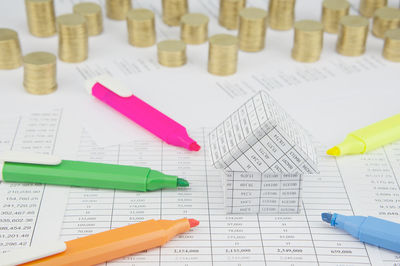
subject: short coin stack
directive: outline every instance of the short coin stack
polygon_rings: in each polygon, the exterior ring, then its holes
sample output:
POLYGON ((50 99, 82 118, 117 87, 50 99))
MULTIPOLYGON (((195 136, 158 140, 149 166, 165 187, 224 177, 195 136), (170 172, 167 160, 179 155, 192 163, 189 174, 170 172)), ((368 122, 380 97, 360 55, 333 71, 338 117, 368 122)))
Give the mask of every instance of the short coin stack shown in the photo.
POLYGON ((295 28, 294 45, 292 51, 292 58, 297 61, 302 62, 314 62, 319 60, 323 45, 323 25, 319 21, 307 20, 302 20, 295 23, 294 28, 295 28))
POLYGON ((191 13, 183 16, 181 20, 181 39, 187 44, 200 44, 206 42, 208 39, 208 26, 209 20, 208 16, 198 13, 191 13))
POLYGON ((215 75, 224 76, 231 75, 237 72, 238 51, 238 39, 234 36, 227 34, 218 34, 211 37, 210 36, 209 43, 208 72, 215 75))
POLYGON ((73 8, 74 13, 82 16, 86 18, 88 30, 88 35, 91 36, 99 35, 103 30, 103 24, 102 11, 100 5, 96 4, 97 3, 85 2, 87 3, 83 3, 75 4, 73 8))
POLYGON ((128 39, 130 44, 134 46, 141 47, 148 47, 154 45, 156 41, 155 18, 154 14, 151 10, 147 9, 132 9, 127 13, 127 17, 128 39))
POLYGON ((49 94, 57 89, 56 74, 56 63, 57 59, 55 55, 45 52, 35 52, 27 55, 23 57, 24 69, 24 87, 29 93, 36 94, 49 94))
POLYGON ((106 14, 108 18, 116 20, 125 20, 126 18, 127 13, 131 8, 132 10, 132 4, 131 0, 106 0, 106 14))
POLYGON ((74 63, 83 61, 87 59, 88 55, 88 39, 87 24, 85 18, 80 15, 76 14, 65 14, 57 18, 57 24, 59 39, 59 57, 61 61, 74 63))
POLYGON ((344 16, 340 21, 340 27, 338 39, 336 47, 337 52, 343 55, 348 56, 359 56, 365 53, 365 49, 369 26, 369 22, 366 18, 359 16, 344 16))
POLYGON ((269 0, 268 20, 268 24, 270 28, 277 30, 288 30, 292 28, 294 23, 295 15, 295 4, 296 0, 269 0))
POLYGON ((360 0, 360 4, 359 9, 361 15, 365 17, 370 18, 374 15, 374 12, 378 9, 387 5, 387 0, 360 0))
POLYGON ((39 37, 46 37, 54 35, 56 32, 56 27, 54 5, 53 0, 25 0, 26 11, 29 30, 32 35, 39 37))
POLYGON ((219 24, 224 27, 231 30, 236 29, 238 28, 239 22, 239 17, 238 17, 240 12, 246 5, 246 0, 220 0, 219 15, 219 24))
POLYGON ((240 12, 239 17, 239 31, 238 35, 239 41, 239 46, 241 50, 249 52, 254 52, 261 51, 265 46, 265 41, 267 25, 267 11, 257 8, 245 8, 240 12))
POLYGON ((373 27, 372 31, 374 35, 375 36, 379 38, 384 38, 384 36, 387 30, 399 28, 400 26, 400 9, 387 7, 383 7, 378 9, 374 12, 373 27))
POLYGON ((162 65, 168 67, 178 67, 183 65, 186 64, 187 59, 186 54, 186 45, 183 41, 179 40, 166 40, 166 41, 159 42, 157 46, 158 50, 158 62, 162 65))
POLYGON ((400 62, 400 29, 391 29, 393 30, 388 30, 385 34, 385 43, 383 51, 383 56, 388 60, 395 62, 400 62))
POLYGON ((350 6, 349 2, 346 0, 324 0, 323 2, 322 17, 322 24, 323 22, 325 32, 337 34, 339 30, 339 22, 342 17, 348 15, 350 6))
POLYGON ((22 64, 21 51, 20 44, 17 32, 13 30, 5 28, 0 28, 0 69, 14 69, 20 67, 22 64))
POLYGON ((188 4, 187 0, 162 0, 162 16, 164 23, 170 26, 178 26, 180 25, 181 17, 187 13, 188 13, 188 4))

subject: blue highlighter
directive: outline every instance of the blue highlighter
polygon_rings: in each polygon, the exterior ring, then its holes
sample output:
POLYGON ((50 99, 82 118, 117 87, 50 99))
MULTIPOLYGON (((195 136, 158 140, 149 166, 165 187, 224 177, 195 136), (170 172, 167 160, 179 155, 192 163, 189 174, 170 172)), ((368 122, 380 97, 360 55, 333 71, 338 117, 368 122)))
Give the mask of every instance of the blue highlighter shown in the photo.
POLYGON ((360 216, 347 216, 338 214, 322 213, 322 220, 328 223, 332 226, 343 230, 350 234, 354 237, 365 243, 373 245, 393 251, 400 252, 400 224, 369 216, 368 217, 360 216))

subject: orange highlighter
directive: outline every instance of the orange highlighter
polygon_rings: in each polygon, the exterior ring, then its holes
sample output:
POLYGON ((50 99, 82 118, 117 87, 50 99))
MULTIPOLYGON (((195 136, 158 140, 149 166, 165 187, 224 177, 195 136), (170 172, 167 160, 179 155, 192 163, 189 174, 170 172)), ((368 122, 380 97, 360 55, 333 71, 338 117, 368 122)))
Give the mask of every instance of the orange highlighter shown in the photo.
POLYGON ((198 220, 185 218, 177 220, 150 220, 95 234, 65 242, 66 246, 66 250, 60 253, 26 263, 20 265, 61 266, 75 266, 94 265, 119 258, 163 245, 177 235, 188 231, 199 224, 198 220))

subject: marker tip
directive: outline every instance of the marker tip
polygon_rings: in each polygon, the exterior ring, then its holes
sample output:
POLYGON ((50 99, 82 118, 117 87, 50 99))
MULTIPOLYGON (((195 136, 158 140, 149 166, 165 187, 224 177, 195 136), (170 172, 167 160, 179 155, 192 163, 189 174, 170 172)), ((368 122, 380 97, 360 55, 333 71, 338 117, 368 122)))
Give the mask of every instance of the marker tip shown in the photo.
POLYGON ((201 147, 195 142, 191 143, 189 146, 189 150, 194 151, 199 151, 201 147))
POLYGON ((189 187, 189 182, 186 180, 182 178, 177 178, 177 186, 180 187, 189 187))
POLYGON ((189 223, 191 228, 198 226, 200 222, 198 220, 194 219, 188 219, 189 223))
POLYGON ((330 155, 335 156, 339 156, 341 153, 340 149, 336 146, 332 148, 327 151, 327 154, 330 155))
POLYGON ((330 213, 322 213, 321 216, 323 221, 325 221, 325 222, 330 224, 332 219, 332 214, 330 213))

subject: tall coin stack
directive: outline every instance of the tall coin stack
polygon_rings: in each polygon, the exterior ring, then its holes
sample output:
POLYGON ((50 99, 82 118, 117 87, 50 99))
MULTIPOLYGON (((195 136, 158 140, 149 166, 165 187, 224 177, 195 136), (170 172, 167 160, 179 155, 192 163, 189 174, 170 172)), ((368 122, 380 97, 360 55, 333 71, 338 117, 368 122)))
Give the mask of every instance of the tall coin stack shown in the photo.
POLYGON ((292 28, 294 23, 295 15, 295 0, 269 0, 268 20, 268 24, 270 28, 277 30, 288 30, 292 28))
POLYGON ((166 40, 166 41, 159 42, 157 46, 158 50, 158 62, 162 65, 168 67, 178 67, 183 65, 186 64, 187 59, 186 54, 186 45, 183 41, 179 40, 166 40))
POLYGON ((297 61, 302 62, 314 62, 319 60, 322 51, 323 45, 323 25, 319 21, 307 20, 302 20, 297 22, 296 22, 294 26, 295 30, 294 41, 294 45, 292 51, 292 58, 297 61))
POLYGON ((387 5, 387 0, 360 0, 360 4, 359 9, 361 15, 365 17, 370 18, 374 15, 374 12, 378 9, 387 5))
POLYGON ((377 37, 380 38, 384 38, 384 36, 387 30, 399 28, 400 26, 400 9, 396 8, 387 7, 384 7, 377 9, 374 14, 372 33, 377 37))
POLYGON ((88 36, 86 19, 80 15, 76 14, 65 14, 57 18, 57 24, 59 39, 59 57, 61 61, 74 63, 83 61, 87 59, 88 55, 88 36))
POLYGON ((125 20, 126 18, 127 13, 131 8, 132 10, 132 4, 131 0, 106 0, 106 14, 108 18, 115 20, 125 20))
POLYGON ((23 84, 25 89, 30 93, 35 94, 49 94, 57 89, 56 74, 56 63, 57 59, 55 55, 45 52, 35 52, 27 55, 23 57, 24 69, 24 80, 23 84))
POLYGON ((155 18, 154 14, 151 10, 145 9, 131 9, 127 14, 128 41, 131 45, 139 47, 148 47, 154 45, 156 41, 155 18))
POLYGON ((48 37, 53 35, 56 33, 56 29, 55 14, 53 0, 25 0, 26 11, 29 30, 32 35, 39 37, 48 37))
POLYGON ((208 26, 209 20, 208 16, 198 13, 191 13, 183 16, 181 20, 181 39, 187 44, 200 44, 206 42, 208 39, 208 26))
POLYGON ((99 5, 95 3, 88 2, 84 3, 79 3, 74 5, 73 10, 75 14, 78 14, 86 18, 88 30, 88 35, 91 36, 99 35, 103 30, 103 24, 102 11, 100 5, 99 5))
POLYGON ((17 32, 13 30, 5 28, 0 28, 0 69, 14 69, 20 67, 22 64, 22 60, 20 44, 17 32))
POLYGON ((249 52, 255 52, 263 50, 265 46, 265 41, 267 25, 267 11, 257 8, 245 8, 240 12, 239 17, 239 31, 238 35, 239 41, 239 46, 241 50, 249 52))
POLYGON ((209 43, 208 71, 208 72, 215 75, 224 76, 231 75, 237 72, 238 51, 238 44, 239 42, 237 37, 227 34, 218 34, 211 37, 210 36, 209 43))
POLYGON ((239 22, 239 14, 242 9, 246 6, 246 0, 220 0, 219 15, 219 24, 224 27, 231 30, 236 29, 238 28, 239 22))
POLYGON ((365 50, 369 27, 369 22, 366 18, 359 16, 344 16, 340 21, 340 26, 337 44, 336 47, 337 52, 343 55, 348 56, 359 56, 365 53, 365 50))
POLYGON ((324 0, 323 2, 322 17, 322 24, 323 22, 325 32, 337 34, 339 30, 339 22, 342 17, 348 15, 350 6, 349 2, 346 0, 324 0))
POLYGON ((388 60, 395 62, 400 62, 400 29, 391 29, 393 30, 388 30, 385 34, 385 43, 383 51, 383 56, 388 60))
POLYGON ((170 26, 178 26, 180 25, 181 17, 187 13, 188 13, 188 4, 187 0, 162 0, 162 16, 164 23, 170 26))

